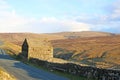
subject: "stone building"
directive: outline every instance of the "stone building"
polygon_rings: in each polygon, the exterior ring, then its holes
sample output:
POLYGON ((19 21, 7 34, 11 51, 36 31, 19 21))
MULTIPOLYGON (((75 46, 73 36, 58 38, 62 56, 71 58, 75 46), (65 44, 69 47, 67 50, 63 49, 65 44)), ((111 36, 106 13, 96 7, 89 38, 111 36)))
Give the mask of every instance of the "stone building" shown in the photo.
POLYGON ((29 39, 25 39, 22 45, 22 54, 25 58, 29 59, 30 58, 34 58, 42 60, 50 60, 48 59, 53 58, 53 48, 50 42, 49 42, 45 40, 39 40, 29 39))
POLYGON ((28 58, 28 51, 29 47, 27 41, 27 39, 25 39, 22 46, 22 55, 26 58, 28 58))

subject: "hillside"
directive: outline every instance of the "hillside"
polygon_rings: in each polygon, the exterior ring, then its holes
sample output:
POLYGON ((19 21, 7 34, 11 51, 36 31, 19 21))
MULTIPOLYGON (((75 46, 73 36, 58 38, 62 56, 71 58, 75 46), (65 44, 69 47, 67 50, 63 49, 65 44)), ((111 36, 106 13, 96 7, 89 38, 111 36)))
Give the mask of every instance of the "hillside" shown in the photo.
MULTIPOLYGON (((78 62, 87 65, 85 64, 92 66, 108 68, 116 68, 120 67, 120 58, 119 60, 120 54, 120 35, 112 34, 113 33, 97 32, 85 31, 83 32, 66 32, 58 33, 44 34, 26 33, 0 33, 0 40, 4 41, 4 45, 2 47, 7 49, 8 53, 17 53, 17 54, 21 51, 21 47, 22 43, 25 38, 30 39, 33 41, 40 41, 42 40, 47 41, 45 40, 51 41, 54 48, 54 57, 61 58, 67 60, 78 62)), ((36 46, 39 45, 38 43, 36 46)))
POLYGON ((77 61, 77 62, 93 66, 108 68, 112 68, 114 65, 114 68, 118 67, 120 64, 120 36, 106 36, 102 37, 90 37, 84 38, 70 39, 60 40, 56 40, 52 41, 52 42, 54 46, 54 56, 60 58, 72 61, 77 61))
POLYGON ((102 32, 95 32, 89 31, 85 31, 83 32, 66 32, 56 33, 42 34, 28 33, 0 33, 0 40, 7 41, 11 42, 18 45, 22 45, 21 44, 25 38, 31 39, 42 40, 40 39, 44 40, 42 39, 51 40, 57 40, 62 39, 75 38, 84 37, 88 37, 103 36, 110 36, 114 35, 114 34, 102 32))
POLYGON ((14 43, 18 45, 21 44, 21 41, 22 43, 25 38, 31 39, 42 40, 40 39, 44 40, 42 39, 51 40, 67 39, 72 38, 73 40, 73 38, 88 37, 92 37, 107 36, 111 36, 116 35, 111 33, 99 32, 88 31, 84 31, 82 32, 66 32, 56 33, 42 34, 28 33, 0 33, 0 40, 7 41, 14 43))
POLYGON ((40 40, 44 40, 42 39, 47 40, 51 40, 64 39, 64 37, 62 36, 53 35, 43 34, 27 33, 0 33, 0 40, 4 41, 8 41, 18 45, 21 45, 25 38, 29 39, 40 40))

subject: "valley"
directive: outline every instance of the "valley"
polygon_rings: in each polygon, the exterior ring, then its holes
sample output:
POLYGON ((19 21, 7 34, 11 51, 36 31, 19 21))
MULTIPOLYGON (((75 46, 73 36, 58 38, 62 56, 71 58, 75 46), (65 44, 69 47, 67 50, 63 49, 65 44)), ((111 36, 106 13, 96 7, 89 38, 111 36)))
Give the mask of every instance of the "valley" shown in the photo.
MULTIPOLYGON (((3 42, 4 40, 5 45, 1 47, 3 47, 6 48, 9 52, 10 54, 14 52, 14 54, 19 54, 19 51, 20 53, 22 43, 25 38, 30 39, 33 41, 37 40, 38 41, 48 41, 52 43, 54 50, 54 54, 53 52, 54 57, 59 58, 70 61, 76 62, 81 64, 85 64, 85 65, 98 67, 103 68, 110 68, 119 69, 120 65, 120 54, 119 56, 120 50, 120 35, 116 34, 101 32, 94 32, 87 31, 83 32, 67 32, 44 34, 25 33, 2 33, 0 34, 0 38, 3 42)), ((33 42, 32 42, 33 44, 35 43, 33 42)), ((37 45, 39 45, 38 43, 37 45)))
MULTIPOLYGON (((97 74, 96 71, 99 73, 99 78, 102 77, 101 71, 105 71, 105 72, 109 77, 114 78, 108 73, 111 73, 111 71, 115 73, 119 73, 120 67, 120 35, 118 34, 109 33, 101 32, 93 32, 87 31, 85 32, 68 32, 44 34, 26 33, 0 33, 0 51, 2 51, 0 60, 1 66, 5 68, 8 72, 13 72, 9 74, 15 75, 14 76, 18 79, 31 79, 35 80, 38 79, 52 80, 57 78, 57 80, 61 78, 62 80, 65 79, 65 80, 68 78, 72 80, 76 79, 75 80, 86 79, 84 80, 88 79, 89 73, 93 72, 91 73, 97 74), (44 71, 36 69, 30 66, 23 63, 21 62, 30 63, 37 66, 41 66, 48 69, 48 71, 58 71, 62 72, 62 75, 67 73, 67 76, 69 72, 69 77, 66 78, 57 76, 58 75, 52 75, 54 74, 44 72, 44 71), (32 56, 30 58, 25 57, 22 50, 23 42, 26 38, 27 41, 28 39, 29 51, 33 53, 29 53, 27 54, 32 56), (43 54, 47 52, 46 51, 52 53, 51 57, 47 57, 47 54, 43 54), (13 59, 14 58, 20 60, 21 61, 17 61, 13 59), (22 52, 23 56, 19 56, 22 52), (45 74, 46 75, 41 74, 41 71, 45 74), (52 76, 56 76, 56 78, 52 78, 52 76), (44 77, 50 75, 49 77, 51 78, 44 77), (19 74, 18 71, 22 73, 23 74, 19 74), (42 76, 36 74, 38 73, 42 75, 42 76), (72 76, 75 74, 77 75, 74 77, 72 76), (46 45, 49 44, 49 47, 46 45), (9 57, 9 55, 13 57, 9 57)), ((91 76, 90 80, 95 80, 93 79, 98 78, 94 75, 91 75, 91 76)), ((24 46, 25 50, 26 50, 27 46, 24 46)), ((118 78, 118 76, 115 77, 118 78)))

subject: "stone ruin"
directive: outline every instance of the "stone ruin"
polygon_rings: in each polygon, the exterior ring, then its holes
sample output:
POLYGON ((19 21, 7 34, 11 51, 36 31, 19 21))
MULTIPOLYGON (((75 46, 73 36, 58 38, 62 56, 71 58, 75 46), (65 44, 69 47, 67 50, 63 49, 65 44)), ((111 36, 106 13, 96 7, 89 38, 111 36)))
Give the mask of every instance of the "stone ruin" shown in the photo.
POLYGON ((51 58, 53 58, 53 48, 50 42, 49 42, 45 40, 40 40, 42 41, 38 40, 30 39, 25 39, 22 45, 22 55, 27 59, 32 58, 36 58, 42 60, 47 60, 51 58))

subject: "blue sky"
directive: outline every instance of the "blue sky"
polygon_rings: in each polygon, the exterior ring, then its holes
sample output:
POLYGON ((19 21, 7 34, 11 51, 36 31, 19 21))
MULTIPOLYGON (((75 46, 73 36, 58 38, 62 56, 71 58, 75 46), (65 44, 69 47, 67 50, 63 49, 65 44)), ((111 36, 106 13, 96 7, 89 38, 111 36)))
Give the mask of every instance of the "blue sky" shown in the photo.
POLYGON ((62 32, 65 31, 99 31, 116 33, 120 33, 120 10, 119 3, 120 5, 120 0, 0 0, 0 32, 25 32, 44 33, 62 32))

